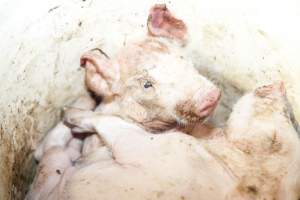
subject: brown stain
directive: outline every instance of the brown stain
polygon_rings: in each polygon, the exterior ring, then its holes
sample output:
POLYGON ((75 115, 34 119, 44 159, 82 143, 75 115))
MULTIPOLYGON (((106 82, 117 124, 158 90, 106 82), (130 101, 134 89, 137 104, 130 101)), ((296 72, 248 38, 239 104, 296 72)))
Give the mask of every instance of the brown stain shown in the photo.
POLYGON ((4 190, 2 194, 0 194, 0 197, 6 199, 12 199, 10 198, 12 195, 12 188, 11 188, 13 176, 12 174, 12 170, 13 156, 12 157, 13 150, 13 146, 11 141, 4 131, 2 130, 1 131, 0 149, 0 158, 1 156, 0 170, 6 172, 1 174, 1 182, 5 184, 3 190, 4 190))
POLYGON ((156 198, 160 198, 164 196, 165 194, 165 192, 163 191, 157 191, 156 194, 156 198))
POLYGON ((22 104, 19 109, 23 111, 19 112, 17 117, 11 120, 11 124, 16 124, 14 131, 16 135, 15 137, 17 141, 15 146, 13 143, 13 151, 11 152, 14 156, 12 164, 12 178, 11 182, 13 190, 11 195, 13 199, 22 199, 26 193, 31 182, 34 174, 35 169, 35 165, 36 165, 32 156, 32 147, 33 143, 32 142, 33 136, 37 132, 35 124, 37 122, 34 120, 28 120, 36 117, 36 109, 38 105, 34 103, 29 106, 31 107, 26 107, 22 108, 22 104), (29 109, 28 112, 24 112, 25 108, 29 109))
POLYGON ((257 173, 253 172, 253 174, 250 174, 250 173, 241 179, 236 188, 236 194, 245 198, 256 199, 275 200, 279 190, 280 184, 280 178, 278 177, 274 177, 266 173, 257 173))
POLYGON ((177 104, 175 110, 176 110, 176 114, 180 117, 188 121, 188 123, 193 123, 200 122, 204 119, 200 117, 195 113, 192 111, 196 110, 195 105, 190 101, 186 101, 177 104))
POLYGON ((269 150, 271 154, 273 154, 279 152, 282 148, 282 144, 277 137, 277 133, 278 132, 274 131, 273 135, 270 139, 270 145, 269 150))
POLYGON ((41 135, 47 131, 55 121, 50 119, 57 119, 59 116, 57 112, 51 109, 49 111, 51 104, 42 106, 37 102, 27 102, 21 101, 19 102, 13 102, 15 106, 9 105, 12 109, 4 114, 2 118, 0 133, 1 140, 0 141, 0 156, 1 158, 0 169, 2 173, 1 177, 1 181, 4 185, 4 193, 0 194, 1 200, 16 199, 24 199, 25 195, 27 192, 32 181, 35 172, 36 164, 33 158, 32 152, 36 142, 41 136, 41 135), (40 126, 44 118, 50 118, 48 126, 40 126), (41 120, 36 120, 41 118, 41 120))
POLYGON ((255 188, 257 187, 253 185, 245 186, 241 184, 237 187, 237 194, 238 192, 239 196, 241 196, 245 198, 245 196, 248 200, 248 198, 253 199, 259 199, 258 194, 259 196, 258 191, 259 193, 258 188, 255 188))
MULTIPOLYGON (((269 145, 258 144, 254 142, 247 141, 234 143, 235 147, 242 151, 245 155, 241 155, 240 159, 245 161, 244 165, 233 169, 238 175, 236 191, 235 190, 234 195, 241 196, 244 198, 257 199, 276 199, 276 197, 280 188, 282 178, 285 174, 286 170, 286 162, 284 161, 276 163, 278 164, 271 169, 268 163, 278 160, 280 155, 278 152, 282 149, 282 146, 275 131, 271 138, 267 138, 269 145)), ((266 142, 262 143, 266 144, 266 142)))
POLYGON ((234 141, 233 143, 237 149, 238 149, 244 153, 249 156, 255 156, 260 155, 261 157, 264 156, 275 155, 279 155, 286 152, 281 152, 282 148, 283 150, 283 145, 277 135, 278 135, 276 131, 274 131, 271 137, 265 137, 261 143, 254 140, 255 141, 250 140, 234 141))

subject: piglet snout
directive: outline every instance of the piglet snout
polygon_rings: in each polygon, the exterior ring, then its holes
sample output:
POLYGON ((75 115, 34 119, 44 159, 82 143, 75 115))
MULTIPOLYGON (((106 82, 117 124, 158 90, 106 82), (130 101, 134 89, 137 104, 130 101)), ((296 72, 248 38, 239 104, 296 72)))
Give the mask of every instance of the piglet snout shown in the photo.
POLYGON ((196 105, 196 114, 200 117, 205 117, 212 113, 215 108, 217 105, 221 95, 221 93, 219 89, 216 88, 211 90, 210 91, 203 95, 203 92, 202 94, 199 102, 199 98, 198 97, 198 102, 196 105))

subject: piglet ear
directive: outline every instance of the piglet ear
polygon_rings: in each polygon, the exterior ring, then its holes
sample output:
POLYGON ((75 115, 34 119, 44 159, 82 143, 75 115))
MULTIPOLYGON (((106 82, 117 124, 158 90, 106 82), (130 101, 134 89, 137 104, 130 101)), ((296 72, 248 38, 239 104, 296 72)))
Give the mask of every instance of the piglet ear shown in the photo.
POLYGON ((272 84, 263 86, 256 89, 255 91, 255 95, 259 97, 265 97, 272 94, 279 94, 281 96, 285 96, 286 94, 286 90, 283 81, 277 81, 272 84))
POLYGON ((87 52, 82 55, 80 61, 81 67, 84 67, 86 70, 85 80, 86 86, 90 91, 94 92, 97 96, 106 97, 112 97, 116 92, 114 89, 119 80, 119 70, 118 65, 112 62, 106 54, 102 50, 98 49, 94 49, 87 52))
POLYGON ((187 32, 187 28, 185 24, 182 20, 175 18, 169 11, 165 4, 156 4, 150 9, 150 13, 148 17, 148 23, 147 21, 148 31, 149 35, 161 37, 165 37, 173 39, 177 39, 181 41, 185 41, 186 34, 187 32))

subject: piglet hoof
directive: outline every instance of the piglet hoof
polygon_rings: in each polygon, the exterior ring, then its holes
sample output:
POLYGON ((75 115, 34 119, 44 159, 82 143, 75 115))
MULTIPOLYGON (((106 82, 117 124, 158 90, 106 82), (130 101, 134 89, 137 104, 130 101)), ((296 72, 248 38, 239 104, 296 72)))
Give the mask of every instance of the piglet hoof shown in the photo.
POLYGON ((70 128, 71 128, 73 134, 80 133, 86 133, 95 132, 95 130, 90 121, 91 117, 94 116, 95 113, 93 111, 89 111, 76 108, 65 108, 64 111, 64 116, 63 120, 64 124, 70 128))

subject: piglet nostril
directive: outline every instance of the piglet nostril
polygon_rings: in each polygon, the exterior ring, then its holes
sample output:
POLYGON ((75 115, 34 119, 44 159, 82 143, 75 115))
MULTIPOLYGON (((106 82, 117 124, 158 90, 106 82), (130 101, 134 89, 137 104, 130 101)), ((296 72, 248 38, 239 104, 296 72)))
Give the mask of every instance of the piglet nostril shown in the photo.
POLYGON ((204 117, 209 115, 215 108, 216 107, 221 95, 221 93, 219 89, 213 89, 204 96, 202 98, 196 107, 196 114, 201 117, 204 117))

